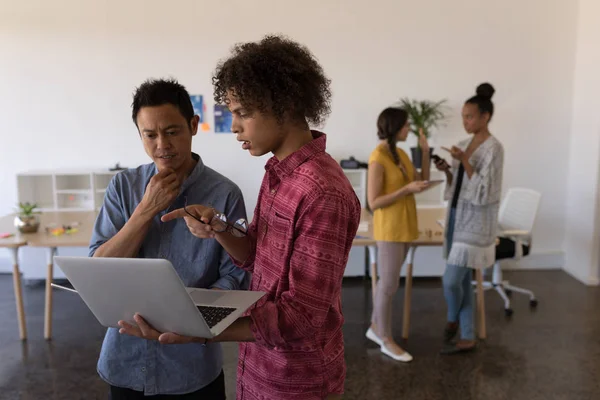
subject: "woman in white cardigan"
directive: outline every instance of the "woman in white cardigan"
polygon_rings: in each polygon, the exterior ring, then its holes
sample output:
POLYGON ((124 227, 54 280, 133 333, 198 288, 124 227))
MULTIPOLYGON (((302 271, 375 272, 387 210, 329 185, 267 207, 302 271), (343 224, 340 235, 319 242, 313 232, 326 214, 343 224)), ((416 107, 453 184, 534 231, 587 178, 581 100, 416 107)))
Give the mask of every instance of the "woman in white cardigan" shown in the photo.
POLYGON ((453 156, 450 166, 444 159, 437 158, 435 167, 446 173, 448 183, 445 196, 449 202, 447 214, 444 253, 447 265, 443 278, 444 293, 448 308, 447 322, 444 333, 444 343, 443 354, 453 354, 473 350, 476 345, 474 329, 474 292, 471 284, 473 268, 486 268, 494 264, 495 256, 495 244, 498 212, 501 195, 504 153, 502 144, 489 132, 488 125, 495 109, 491 100, 495 90, 489 83, 483 83, 477 89, 477 94, 465 102, 462 113, 464 129, 473 136, 446 150, 453 156), (460 340, 452 342, 458 331, 460 325, 460 340))

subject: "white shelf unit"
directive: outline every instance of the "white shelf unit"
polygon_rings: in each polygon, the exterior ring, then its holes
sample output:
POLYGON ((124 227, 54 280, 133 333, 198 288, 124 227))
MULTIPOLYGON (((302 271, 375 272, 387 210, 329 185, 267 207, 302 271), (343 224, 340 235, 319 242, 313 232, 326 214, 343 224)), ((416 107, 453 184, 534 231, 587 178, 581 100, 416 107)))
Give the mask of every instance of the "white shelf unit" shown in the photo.
POLYGON ((345 169, 343 170, 345 174, 352 186, 361 204, 362 208, 366 208, 367 204, 367 169, 361 169, 345 169))
MULTIPOLYGON (((367 169, 362 168, 360 169, 342 169, 352 186, 361 204, 362 209, 367 207, 367 169)), ((361 247, 353 247, 350 252, 348 261, 344 272, 344 276, 364 276, 364 271, 366 250, 361 247)))
POLYGON ((44 170, 19 173, 17 177, 17 193, 19 202, 37 203, 39 210, 43 212, 54 211, 80 211, 97 210, 101 207, 106 189, 111 179, 119 171, 99 170, 44 170))
MULTIPOLYGON (((50 170, 27 171, 17 174, 17 196, 19 202, 26 202, 37 203, 40 211, 45 212, 90 211, 99 210, 103 202, 106 189, 110 181, 118 171, 111 171, 107 169, 56 169, 50 170)), ((20 267, 26 283, 46 279, 47 249, 30 247, 26 246, 20 250, 20 267)), ((58 254, 70 256, 88 256, 88 247, 58 247, 58 254)), ((60 268, 54 268, 54 278, 65 278, 60 268)))

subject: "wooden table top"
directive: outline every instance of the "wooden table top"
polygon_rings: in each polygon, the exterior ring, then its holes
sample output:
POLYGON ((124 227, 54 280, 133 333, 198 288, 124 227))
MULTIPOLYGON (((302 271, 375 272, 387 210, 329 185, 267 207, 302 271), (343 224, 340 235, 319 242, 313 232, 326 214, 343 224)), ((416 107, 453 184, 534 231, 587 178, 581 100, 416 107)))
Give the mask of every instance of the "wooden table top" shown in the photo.
MULTIPOLYGON (((446 208, 417 208, 417 214, 419 230, 419 238, 411 243, 420 246, 439 246, 444 244, 444 229, 436 222, 445 218, 446 208)), ((376 242, 372 239, 372 215, 364 208, 361 217, 361 225, 357 233, 357 238, 353 241, 353 245, 358 246, 366 246, 375 245, 376 242)))
POLYGON ((93 211, 83 211, 79 212, 45 212, 40 215, 41 224, 37 233, 25 234, 20 233, 14 225, 14 214, 0 217, 0 232, 5 233, 13 233, 14 235, 8 238, 0 239, 0 247, 11 248, 24 246, 26 245, 36 247, 88 247, 97 213, 93 211), (52 229, 61 227, 62 226, 70 226, 76 228, 77 232, 69 234, 65 233, 58 236, 51 234, 46 228, 52 229))
MULTIPOLYGON (((13 248, 27 245, 35 247, 88 247, 97 213, 93 211, 81 211, 79 212, 46 212, 41 214, 41 225, 37 233, 29 234, 21 234, 14 226, 14 214, 0 217, 0 233, 13 233, 14 235, 8 238, 0 239, 0 248, 13 248), (56 236, 45 229, 63 226, 75 226, 79 230, 75 233, 56 236)), ((421 246, 435 246, 442 245, 444 240, 443 235, 444 229, 436 222, 445 217, 446 208, 417 208, 420 237, 413 244, 421 246)), ((361 217, 361 224, 357 233, 357 237, 352 244, 358 246, 367 246, 376 244, 372 237, 372 215, 364 208, 361 217)))

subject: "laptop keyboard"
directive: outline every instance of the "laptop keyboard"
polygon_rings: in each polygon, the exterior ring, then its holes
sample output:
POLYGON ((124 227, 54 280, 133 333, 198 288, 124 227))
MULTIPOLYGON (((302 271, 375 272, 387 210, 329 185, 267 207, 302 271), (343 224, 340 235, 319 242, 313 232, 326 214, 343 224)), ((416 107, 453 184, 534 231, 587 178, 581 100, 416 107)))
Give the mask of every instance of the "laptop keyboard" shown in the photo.
POLYGON ((197 308, 200 312, 208 325, 210 329, 211 328, 217 325, 221 321, 231 314, 236 308, 219 307, 201 306, 197 306, 197 308))

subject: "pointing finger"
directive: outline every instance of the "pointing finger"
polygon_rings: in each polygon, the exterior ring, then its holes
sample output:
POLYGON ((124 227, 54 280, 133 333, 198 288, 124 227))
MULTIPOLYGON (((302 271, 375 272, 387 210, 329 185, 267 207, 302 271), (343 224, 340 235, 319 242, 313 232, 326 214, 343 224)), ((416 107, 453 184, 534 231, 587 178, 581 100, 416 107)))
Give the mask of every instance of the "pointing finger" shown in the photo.
POLYGON ((184 217, 188 215, 184 209, 183 208, 179 208, 166 214, 161 217, 161 221, 163 222, 167 222, 175 219, 184 217))

